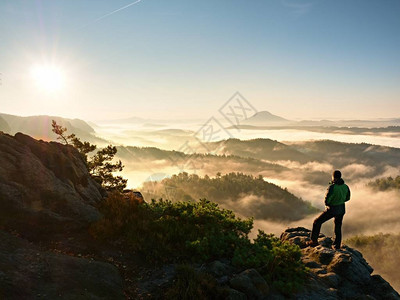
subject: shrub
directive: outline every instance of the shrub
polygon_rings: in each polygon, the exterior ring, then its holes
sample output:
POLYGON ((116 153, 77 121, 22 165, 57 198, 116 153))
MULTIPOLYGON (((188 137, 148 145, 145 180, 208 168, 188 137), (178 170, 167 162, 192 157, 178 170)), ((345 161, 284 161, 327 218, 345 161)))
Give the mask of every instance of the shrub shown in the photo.
MULTIPOLYGON (((176 262, 205 262, 225 258, 231 260, 233 265, 239 269, 256 268, 264 277, 271 286, 285 293, 291 293, 303 285, 305 269, 301 261, 301 253, 298 246, 282 241, 272 235, 259 231, 257 238, 252 242, 248 239, 248 235, 253 225, 253 219, 238 219, 232 211, 219 208, 218 204, 202 199, 198 202, 175 202, 161 200, 154 200, 150 203, 141 203, 134 201, 126 201, 117 193, 113 193, 98 207, 104 216, 101 220, 91 226, 91 232, 97 238, 115 242, 145 256, 149 262, 157 263, 176 262)), ((182 284, 182 280, 193 280, 181 277, 178 286, 182 284)))
POLYGON ((98 207, 103 216, 99 221, 91 225, 90 232, 94 237, 98 239, 114 241, 124 237, 128 228, 133 221, 132 220, 138 217, 140 208, 139 201, 133 199, 128 201, 124 199, 120 192, 115 191, 109 193, 107 197, 102 201, 98 207))
POLYGON ((115 193, 109 196, 99 208, 105 217, 91 227, 91 231, 95 237, 106 239, 125 239, 126 245, 134 250, 143 253, 152 261, 162 261, 191 260, 197 261, 232 256, 236 245, 241 240, 245 240, 252 227, 252 219, 243 220, 236 218, 232 211, 221 209, 216 204, 202 198, 198 203, 188 202, 180 202, 174 203, 160 199, 158 202, 154 200, 150 203, 140 204, 123 200, 115 193))
POLYGON ((288 295, 299 289, 303 285, 306 272, 304 265, 301 260, 301 252, 298 246, 287 242, 283 242, 279 239, 271 234, 267 234, 263 231, 259 230, 258 234, 253 243, 247 241, 240 247, 236 248, 232 261, 234 265, 245 268, 256 268, 260 273, 272 287, 288 295))

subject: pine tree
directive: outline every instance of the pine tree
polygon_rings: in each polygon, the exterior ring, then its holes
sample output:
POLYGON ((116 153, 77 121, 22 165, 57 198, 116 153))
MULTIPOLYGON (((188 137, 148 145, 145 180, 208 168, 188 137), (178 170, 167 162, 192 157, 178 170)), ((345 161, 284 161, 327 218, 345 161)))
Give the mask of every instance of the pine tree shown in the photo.
POLYGON ((96 150, 97 146, 85 141, 83 143, 75 134, 67 135, 66 136, 67 128, 57 124, 55 120, 52 120, 52 131, 57 135, 57 139, 67 145, 73 145, 83 157, 89 172, 92 177, 108 191, 117 191, 122 192, 126 187, 128 181, 120 176, 114 176, 113 172, 122 171, 124 167, 121 161, 115 162, 113 164, 113 160, 117 152, 117 147, 110 145, 96 152, 92 157, 88 158, 88 154, 96 150))

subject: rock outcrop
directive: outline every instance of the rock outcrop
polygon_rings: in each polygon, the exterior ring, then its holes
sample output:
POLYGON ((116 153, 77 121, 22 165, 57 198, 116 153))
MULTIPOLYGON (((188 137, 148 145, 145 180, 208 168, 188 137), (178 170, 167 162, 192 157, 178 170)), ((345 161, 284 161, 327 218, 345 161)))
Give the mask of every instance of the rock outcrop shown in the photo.
POLYGON ((14 137, 0 132, 0 226, 17 231, 32 238, 36 235, 44 236, 52 233, 79 230, 98 219, 100 215, 94 205, 102 199, 104 191, 89 175, 83 159, 79 152, 74 147, 52 142, 39 141, 18 132, 14 137))
POLYGON ((248 298, 251 299, 263 299, 267 297, 269 293, 269 287, 267 283, 264 278, 260 275, 258 271, 254 269, 248 269, 236 275, 231 279, 230 278, 229 284, 232 289, 236 291, 235 295, 239 295, 238 292, 240 292, 248 298))
POLYGON ((125 299, 123 292, 123 283, 117 269, 113 265, 88 259, 59 254, 41 250, 41 249, 31 243, 7 233, 0 231, 0 299, 125 299))
MULTIPOLYGON (((332 239, 321 234, 319 240, 320 245, 316 247, 306 247, 306 242, 310 240, 310 230, 300 227, 287 229, 281 236, 281 240, 298 245, 302 252, 302 260, 308 270, 304 286, 295 294, 283 294, 269 285, 256 269, 252 268, 244 270, 234 267, 231 261, 227 259, 219 260, 199 265, 192 266, 199 273, 204 272, 213 276, 218 283, 220 288, 225 289, 228 299, 265 299, 282 300, 286 299, 307 300, 351 299, 380 300, 400 299, 400 295, 379 275, 371 275, 373 271, 360 252, 356 250, 346 246, 339 250, 332 249, 332 239)), ((138 294, 145 299, 152 299, 151 297, 147 298, 143 295, 150 294, 160 294, 159 287, 167 288, 173 281, 175 270, 174 265, 169 265, 151 274, 148 278, 144 278, 139 284, 138 294)))
POLYGON ((306 242, 310 240, 310 230, 300 227, 296 228, 290 228, 281 234, 281 239, 298 245, 302 250, 302 259, 306 267, 310 270, 309 275, 309 279, 303 291, 294 297, 297 299, 400 299, 400 295, 379 275, 372 275, 373 269, 366 261, 360 252, 347 246, 343 246, 341 250, 335 250, 331 248, 332 244, 332 239, 321 234, 319 238, 319 245, 315 247, 307 247, 306 242))
POLYGON ((104 191, 89 175, 84 159, 74 147, 53 142, 39 141, 18 132, 14 137, 0 132, 0 295, 0 299, 125 299, 123 280, 117 268, 112 264, 95 260, 93 255, 87 248, 92 245, 87 229, 90 223, 99 219, 101 216, 95 205, 104 198, 104 191), (80 249, 85 251, 86 255, 79 254, 80 249))

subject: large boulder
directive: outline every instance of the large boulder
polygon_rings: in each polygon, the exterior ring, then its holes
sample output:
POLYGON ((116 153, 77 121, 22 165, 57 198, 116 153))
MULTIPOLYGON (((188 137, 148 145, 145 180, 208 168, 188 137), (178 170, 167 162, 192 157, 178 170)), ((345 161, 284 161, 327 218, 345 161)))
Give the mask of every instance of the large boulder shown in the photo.
POLYGON ((0 207, 0 226, 10 229, 31 237, 44 236, 55 233, 80 230, 99 218, 100 214, 94 206, 104 197, 104 190, 90 177, 83 158, 74 147, 54 142, 39 141, 21 133, 11 136, 0 132, 0 207))
POLYGON ((298 245, 301 249, 303 262, 310 271, 308 281, 303 291, 296 295, 294 299, 400 299, 400 295, 379 275, 372 275, 373 269, 366 261, 360 252, 347 246, 343 246, 341 250, 335 250, 331 248, 332 244, 332 239, 321 234, 318 241, 319 245, 315 247, 307 247, 306 242, 310 240, 310 230, 302 227, 290 228, 283 232, 280 239, 298 245))
POLYGON ((204 268, 206 272, 211 274, 212 275, 217 278, 221 278, 222 277, 231 275, 233 273, 233 269, 232 266, 229 265, 229 262, 225 263, 221 261, 217 260, 216 260, 205 265, 204 268))
POLYGON ((260 275, 258 271, 254 269, 248 269, 237 275, 232 278, 229 282, 230 287, 245 294, 248 299, 264 299, 269 293, 269 287, 267 283, 264 278, 260 275))
POLYGON ((0 299, 125 299, 123 291, 123 282, 117 270, 113 265, 88 259, 76 257, 44 251, 24 240, 7 233, 0 231, 0 299))

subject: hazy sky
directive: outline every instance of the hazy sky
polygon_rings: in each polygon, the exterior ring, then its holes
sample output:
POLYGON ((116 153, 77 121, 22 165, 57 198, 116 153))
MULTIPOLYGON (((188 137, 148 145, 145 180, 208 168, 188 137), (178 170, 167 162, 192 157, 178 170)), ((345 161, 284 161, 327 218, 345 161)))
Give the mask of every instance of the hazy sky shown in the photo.
POLYGON ((35 1, 1 0, 0 5, 0 112, 23 115, 48 114, 82 118, 92 120, 136 116, 158 118, 206 118, 214 114, 235 91, 241 92, 257 110, 266 110, 287 118, 361 118, 400 117, 400 0, 320 1, 258 0, 170 1, 166 0, 118 1, 49 0, 35 1))

